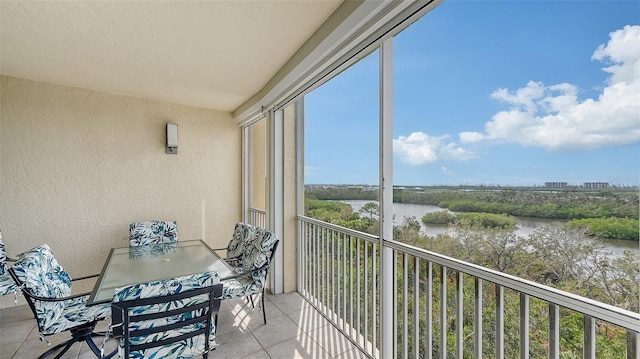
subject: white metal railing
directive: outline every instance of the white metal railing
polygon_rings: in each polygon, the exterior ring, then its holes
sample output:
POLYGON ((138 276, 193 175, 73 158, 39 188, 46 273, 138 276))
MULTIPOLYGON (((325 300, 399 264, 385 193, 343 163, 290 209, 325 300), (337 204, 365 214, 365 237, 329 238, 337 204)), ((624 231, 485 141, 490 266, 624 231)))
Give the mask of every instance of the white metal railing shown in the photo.
POLYGON ((266 225, 266 214, 265 210, 259 209, 257 209, 253 207, 249 208, 249 218, 248 223, 255 226, 262 227, 264 228, 266 225))
POLYGON ((639 359, 640 315, 603 303, 503 273, 398 242, 385 242, 394 252, 395 323, 380 323, 379 265, 380 249, 378 237, 299 215, 300 293, 367 355, 373 358, 379 358, 380 327, 392 325, 395 331, 394 353, 397 358, 518 358, 556 358, 578 352, 586 359, 610 357, 639 359), (605 346, 595 345, 607 341, 609 348, 619 348, 616 352, 602 352, 605 346), (581 333, 575 334, 576 327, 581 333))
POLYGON ((298 253, 302 257, 300 262, 302 267, 298 272, 302 286, 299 290, 301 294, 357 346, 370 357, 377 358, 380 328, 377 285, 378 276, 377 269, 377 260, 379 253, 378 237, 313 219, 299 216, 299 234, 301 239, 298 253))

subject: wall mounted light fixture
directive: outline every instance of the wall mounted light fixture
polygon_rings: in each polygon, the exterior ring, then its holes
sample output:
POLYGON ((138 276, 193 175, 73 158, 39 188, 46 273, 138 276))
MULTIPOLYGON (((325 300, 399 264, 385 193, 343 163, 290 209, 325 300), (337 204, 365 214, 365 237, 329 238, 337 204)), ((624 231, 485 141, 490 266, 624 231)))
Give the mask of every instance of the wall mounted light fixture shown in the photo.
POLYGON ((166 128, 166 154, 178 154, 178 125, 174 123, 167 123, 166 128))

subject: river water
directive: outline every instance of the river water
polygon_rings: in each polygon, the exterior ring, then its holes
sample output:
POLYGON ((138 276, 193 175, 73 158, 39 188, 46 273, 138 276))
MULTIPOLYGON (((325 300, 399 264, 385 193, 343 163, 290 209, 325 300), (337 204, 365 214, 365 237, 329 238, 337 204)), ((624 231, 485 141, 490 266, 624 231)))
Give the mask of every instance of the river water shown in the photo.
MULTIPOLYGON (((402 224, 404 217, 414 216, 421 224, 421 233, 431 236, 447 233, 451 234, 456 229, 452 226, 445 226, 429 225, 428 227, 422 223, 421 219, 425 214, 445 210, 439 206, 430 205, 399 203, 394 203, 394 224, 402 224)), ((567 220, 558 220, 535 218, 519 217, 517 220, 517 228, 516 232, 518 236, 526 237, 538 228, 557 222, 567 222, 567 220)), ((639 242, 622 240, 608 239, 597 239, 603 242, 608 249, 615 253, 619 253, 626 249, 636 250, 640 254, 640 246, 639 242)), ((373 201, 361 200, 347 200, 342 202, 351 205, 354 212, 358 212, 364 204, 373 201)))

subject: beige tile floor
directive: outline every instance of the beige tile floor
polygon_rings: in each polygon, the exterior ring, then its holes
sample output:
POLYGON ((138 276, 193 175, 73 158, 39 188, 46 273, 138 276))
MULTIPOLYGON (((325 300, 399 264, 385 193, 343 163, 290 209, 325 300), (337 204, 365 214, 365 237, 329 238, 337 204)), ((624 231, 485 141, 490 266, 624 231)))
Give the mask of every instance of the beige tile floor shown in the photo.
MULTIPOLYGON (((217 340, 218 346, 209 356, 210 358, 243 359, 336 358, 334 359, 366 358, 366 356, 329 323, 326 319, 315 310, 297 292, 278 295, 267 295, 265 303, 268 323, 264 325, 260 309, 251 310, 251 306, 241 299, 227 300, 222 303, 218 321, 217 340)), ((37 329, 33 317, 27 305, 0 309, 0 359, 29 359, 36 358, 48 349, 46 343, 39 341, 37 329)), ((85 343, 77 343, 64 355, 63 359, 88 359, 96 357, 85 343)), ((68 332, 47 337, 52 346, 69 338, 68 332)), ((115 340, 111 339, 105 343, 105 352, 115 349, 115 340)), ((97 329, 105 329, 107 324, 102 322, 97 329)), ((100 347, 103 338, 99 337, 95 339, 100 347)))

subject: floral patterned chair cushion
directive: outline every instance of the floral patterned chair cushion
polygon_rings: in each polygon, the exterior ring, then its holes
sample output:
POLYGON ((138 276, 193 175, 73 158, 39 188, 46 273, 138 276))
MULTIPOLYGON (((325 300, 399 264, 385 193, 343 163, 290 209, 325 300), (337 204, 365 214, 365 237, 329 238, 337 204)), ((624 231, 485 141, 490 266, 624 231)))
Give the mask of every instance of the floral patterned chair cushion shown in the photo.
MULTIPOLYGON (((48 245, 44 244, 24 253, 18 255, 17 261, 11 268, 24 287, 23 289, 31 295, 46 298, 62 298, 71 295, 71 277, 58 263, 54 257, 48 245)), ((53 302, 38 300, 33 300, 33 308, 37 319, 39 330, 42 335, 54 334, 84 324, 106 319, 110 317, 110 306, 106 304, 86 307, 87 295, 61 301, 53 302)))
MULTIPOLYGON (((173 279, 156 281, 117 288, 112 300, 113 318, 121 317, 115 312, 125 310, 118 306, 118 303, 148 298, 154 298, 173 295, 207 287, 211 287, 219 283, 220 279, 218 272, 208 272, 173 279)), ((200 355, 206 353, 204 335, 201 335, 166 345, 130 352, 129 358, 190 358, 195 355, 200 355)), ((165 312, 208 301, 208 294, 202 294, 197 296, 179 300, 164 302, 157 304, 128 307, 127 311, 131 316, 136 315, 165 312)), ((130 337, 130 345, 135 345, 148 343, 178 336, 203 327, 201 323, 197 323, 150 335, 130 337)), ((138 322, 130 323, 129 330, 138 330, 152 328, 176 323, 193 316, 193 312, 187 312, 183 314, 138 322)), ((209 351, 216 347, 215 337, 215 323, 211 320, 209 343, 209 351)), ((120 340, 119 350, 120 358, 124 357, 125 340, 123 336, 120 340)), ((217 308, 215 313, 210 313, 213 315, 217 314, 217 308)), ((219 304, 220 298, 216 298, 219 304)))
POLYGON ((252 237, 245 247, 238 264, 237 273, 247 272, 251 272, 251 275, 258 286, 263 286, 266 279, 266 272, 255 272, 260 268, 266 265, 271 257, 274 245, 278 239, 274 233, 266 229, 257 227, 252 237))
POLYGON ((8 273, 3 273, 5 274, 0 275, 0 296, 9 294, 17 292, 18 288, 13 280, 9 275, 8 273))
POLYGON ((130 246, 136 246, 175 242, 178 240, 177 233, 177 222, 155 221, 150 221, 146 222, 130 223, 130 246))
POLYGON ((0 231, 0 275, 2 275, 6 274, 6 262, 7 258, 6 253, 5 246, 2 240, 2 235, 0 231))
POLYGON ((2 240, 2 235, 0 231, 0 296, 17 292, 18 288, 13 280, 10 276, 7 271, 7 266, 6 262, 7 258, 4 244, 2 240))
POLYGON ((239 222, 235 225, 233 235, 226 249, 227 251, 227 259, 239 258, 245 250, 246 245, 250 239, 255 237, 254 234, 256 230, 256 227, 247 223, 239 222))

